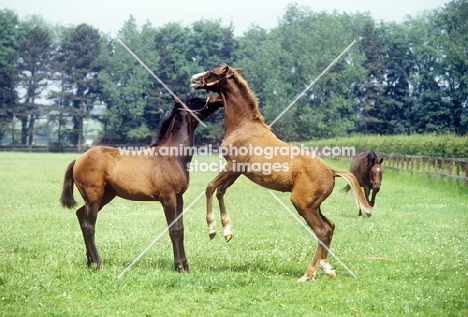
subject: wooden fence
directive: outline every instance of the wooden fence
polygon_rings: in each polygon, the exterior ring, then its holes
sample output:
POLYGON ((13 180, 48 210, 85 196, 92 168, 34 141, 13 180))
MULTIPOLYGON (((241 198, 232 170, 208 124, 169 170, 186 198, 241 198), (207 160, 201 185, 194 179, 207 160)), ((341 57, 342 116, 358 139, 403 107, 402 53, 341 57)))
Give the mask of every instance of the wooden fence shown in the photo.
POLYGON ((468 187, 468 158, 454 158, 434 157, 410 155, 389 154, 383 153, 378 153, 379 156, 385 158, 382 165, 386 168, 414 173, 419 173, 432 176, 448 178, 464 181, 468 187))

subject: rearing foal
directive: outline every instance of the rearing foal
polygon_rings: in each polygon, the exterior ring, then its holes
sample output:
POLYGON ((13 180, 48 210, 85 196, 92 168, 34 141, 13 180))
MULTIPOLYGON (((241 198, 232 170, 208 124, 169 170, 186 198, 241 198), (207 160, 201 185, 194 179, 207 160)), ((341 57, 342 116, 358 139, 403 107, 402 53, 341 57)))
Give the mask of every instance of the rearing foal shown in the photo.
MULTIPOLYGON (((188 186, 189 178, 187 167, 192 158, 193 151, 169 156, 170 148, 192 147, 194 143, 194 131, 199 122, 194 116, 204 119, 221 107, 224 103, 218 96, 207 99, 193 98, 184 102, 189 109, 183 107, 177 100, 170 115, 161 123, 159 140, 153 145, 146 149, 146 153, 122 153, 116 148, 104 146, 97 146, 90 149, 75 160, 71 162, 66 171, 61 198, 61 202, 64 207, 72 208, 76 203, 73 196, 73 184, 75 184, 86 204, 76 211, 86 247, 87 263, 89 267, 94 262, 99 269, 103 263, 95 244, 95 225, 98 213, 103 207, 117 196, 130 200, 139 201, 160 201, 163 207, 168 226, 183 212, 183 195, 188 186)), ((169 233, 172 243, 174 255, 174 266, 177 271, 182 272, 189 270, 184 248, 184 237, 183 216, 169 228, 169 233)))
MULTIPOLYGON (((356 179, 350 172, 333 170, 320 158, 278 139, 264 122, 263 118, 258 109, 258 103, 256 97, 250 90, 246 82, 239 74, 242 70, 234 69, 225 64, 205 72, 197 74, 192 76, 192 86, 196 89, 204 89, 218 93, 222 98, 224 102, 225 137, 221 145, 227 164, 224 170, 214 179, 209 183, 206 189, 207 207, 207 219, 209 234, 212 239, 216 234, 214 218, 212 208, 212 196, 215 191, 218 198, 225 238, 228 242, 232 237, 231 222, 226 211, 223 197, 227 188, 232 185, 239 176, 243 174, 256 184, 267 188, 285 192, 291 192, 290 200, 298 212, 313 230, 318 238, 329 248, 335 226, 333 222, 323 215, 320 208, 321 204, 331 193, 334 187, 334 178, 338 176, 343 177, 350 186, 359 207, 370 215, 372 209, 367 202, 356 179)), ((328 251, 319 243, 314 256, 305 273, 298 281, 305 281, 314 277, 319 265, 327 275, 336 276, 335 272, 327 261, 328 251)))

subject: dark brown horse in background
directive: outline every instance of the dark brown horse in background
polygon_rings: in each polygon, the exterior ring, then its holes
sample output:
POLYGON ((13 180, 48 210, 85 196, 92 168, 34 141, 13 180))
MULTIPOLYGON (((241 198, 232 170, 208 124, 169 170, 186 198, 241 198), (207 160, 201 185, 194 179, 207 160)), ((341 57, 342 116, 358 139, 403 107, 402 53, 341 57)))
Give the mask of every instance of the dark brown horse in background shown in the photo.
MULTIPOLYGON (((87 263, 89 267, 94 262, 99 269, 103 263, 95 244, 95 225, 98 213, 103 207, 117 196, 130 200, 139 201, 160 201, 163 207, 168 226, 183 212, 183 195, 189 185, 189 175, 187 167, 191 160, 193 152, 167 156, 169 147, 192 147, 194 143, 194 131, 199 122, 195 117, 204 119, 221 107, 224 103, 218 96, 207 99, 193 98, 186 101, 187 109, 177 101, 170 115, 161 123, 159 139, 155 144, 148 148, 146 154, 122 153, 116 148, 104 146, 97 146, 90 149, 79 157, 69 165, 66 171, 61 198, 61 202, 64 207, 72 208, 76 203, 73 196, 73 184, 75 184, 86 203, 76 211, 86 247, 87 263)), ((180 217, 169 229, 169 233, 172 243, 174 254, 174 266, 177 271, 182 272, 189 270, 184 248, 184 236, 183 217, 180 217)))
MULTIPOLYGON (((374 152, 370 150, 361 150, 356 153, 351 162, 350 168, 350 172, 354 174, 360 185, 360 186, 364 188, 364 194, 367 200, 372 207, 375 203, 375 198, 380 189, 382 178, 382 169, 381 165, 383 161, 383 158, 379 158, 379 156, 374 152), (369 194, 372 189, 372 195, 369 201, 369 194)), ((350 190, 350 186, 347 186, 342 189, 346 192, 350 190)), ((363 215, 360 208, 359 212, 359 216, 363 215)))
POLYGON ((247 83, 240 75, 241 70, 234 69, 225 64, 205 72, 191 76, 194 89, 204 89, 218 93, 224 101, 225 136, 221 145, 222 149, 228 149, 224 152, 227 163, 225 170, 209 183, 206 189, 207 205, 207 219, 209 234, 212 239, 216 233, 212 205, 212 197, 215 190, 218 200, 221 213, 221 220, 224 230, 224 235, 227 241, 232 238, 231 221, 226 211, 223 197, 228 187, 232 185, 239 176, 243 174, 256 184, 267 188, 285 192, 291 192, 290 199, 297 211, 314 231, 317 237, 326 247, 319 243, 314 256, 308 268, 299 281, 304 281, 314 277, 319 266, 323 269, 326 274, 332 276, 336 274, 327 261, 328 252, 335 226, 333 222, 323 215, 320 207, 322 202, 333 192, 335 177, 339 176, 345 179, 352 189, 359 207, 370 214, 372 209, 367 202, 355 177, 350 172, 333 170, 322 159, 304 151, 298 154, 299 148, 279 140, 265 123, 259 111, 257 99, 248 87, 247 83), (279 149, 270 159, 267 155, 258 155, 247 154, 244 150, 250 148, 258 152, 279 149), (264 168, 270 167, 270 172, 264 168))

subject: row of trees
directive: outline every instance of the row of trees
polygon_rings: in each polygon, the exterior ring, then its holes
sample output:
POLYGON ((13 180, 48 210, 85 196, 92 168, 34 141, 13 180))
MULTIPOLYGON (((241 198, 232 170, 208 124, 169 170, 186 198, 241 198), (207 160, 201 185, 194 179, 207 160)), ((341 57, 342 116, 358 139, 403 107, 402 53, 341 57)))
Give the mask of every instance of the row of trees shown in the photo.
MULTIPOLYGON (((15 13, 7 9, 0 12, 0 136, 7 142, 33 144, 35 135, 42 133, 56 136, 53 141, 71 143, 80 146, 83 142, 83 121, 92 117, 103 125, 99 140, 104 143, 149 143, 161 120, 173 104, 171 96, 124 48, 119 41, 124 43, 168 86, 182 99, 207 93, 190 90, 190 75, 224 63, 247 69, 243 74, 260 100, 261 110, 267 123, 272 122, 327 66, 353 39, 358 41, 272 128, 281 138, 292 141, 340 136, 355 132, 389 134, 432 132, 466 134, 468 130, 468 20, 468 0, 454 0, 439 9, 406 19, 403 23, 377 22, 368 14, 318 13, 305 6, 289 5, 275 29, 267 30, 254 26, 240 37, 234 37, 234 25, 224 26, 221 21, 201 20, 187 26, 172 22, 161 27, 153 27, 149 22, 139 27, 132 15, 115 37, 106 35, 86 23, 73 27, 51 26, 35 16, 21 22, 15 13), (104 111, 93 111, 99 105, 104 111), (15 133, 18 124, 22 129, 15 133)), ((222 139, 222 111, 208 119, 208 128, 197 129, 198 143, 222 139)))

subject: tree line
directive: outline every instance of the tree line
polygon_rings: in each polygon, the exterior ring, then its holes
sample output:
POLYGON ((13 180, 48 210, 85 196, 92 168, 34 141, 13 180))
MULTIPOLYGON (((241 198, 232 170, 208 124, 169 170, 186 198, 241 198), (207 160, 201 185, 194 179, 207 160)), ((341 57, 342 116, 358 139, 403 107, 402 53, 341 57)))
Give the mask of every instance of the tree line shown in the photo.
MULTIPOLYGON (((440 8, 407 18, 402 23, 377 21, 368 14, 359 13, 315 12, 308 7, 292 4, 287 7, 277 26, 270 31, 254 25, 241 36, 234 36, 234 25, 222 25, 222 20, 200 20, 188 26, 178 23, 169 23, 157 28, 148 22, 140 27, 131 15, 116 36, 106 35, 87 23, 74 26, 51 25, 36 15, 21 21, 15 12, 5 9, 0 12, 0 137, 1 143, 32 144, 38 135, 46 135, 51 142, 77 145, 79 150, 84 142, 84 123, 91 118, 102 126, 95 141, 103 144, 150 143, 161 120, 173 106, 172 97, 120 43, 124 43, 181 99, 208 94, 190 89, 190 76, 224 63, 245 69, 243 75, 257 96, 266 122, 271 123, 354 39, 357 43, 327 72, 271 127, 280 138, 290 141, 330 138, 356 133, 385 135, 421 133, 450 133, 463 135, 468 133, 468 6, 468 0, 453 0, 440 8)), ((197 128, 197 143, 220 141, 223 135, 222 110, 207 120, 208 128, 197 128)))

